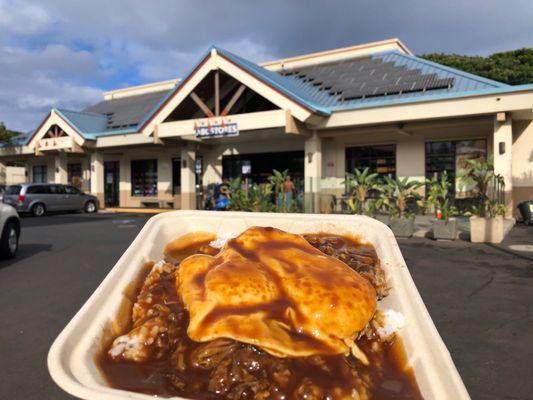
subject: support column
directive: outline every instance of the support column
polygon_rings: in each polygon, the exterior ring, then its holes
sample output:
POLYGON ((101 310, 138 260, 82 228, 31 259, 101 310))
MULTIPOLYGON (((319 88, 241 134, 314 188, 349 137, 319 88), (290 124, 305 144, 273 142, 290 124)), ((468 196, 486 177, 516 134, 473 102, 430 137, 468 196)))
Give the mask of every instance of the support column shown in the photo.
POLYGON ((65 152, 61 152, 55 156, 54 161, 54 183, 67 184, 68 177, 67 174, 67 156, 65 152))
POLYGON ((494 167, 495 173, 503 176, 505 184, 505 199, 504 199, 507 210, 506 217, 512 217, 514 207, 513 206, 513 198, 512 194, 513 190, 512 179, 512 146, 513 142, 512 127, 512 121, 511 116, 504 113, 497 113, 494 119, 494 132, 493 139, 494 167))
POLYGON ((315 130, 311 137, 305 141, 304 168, 304 182, 305 186, 304 205, 305 212, 314 213, 320 212, 320 200, 319 196, 320 188, 320 181, 322 177, 322 141, 315 130))
POLYGON ((33 164, 30 158, 26 163, 26 183, 32 183, 33 181, 33 164))
POLYGON ((105 208, 104 195, 104 169, 103 154, 95 150, 91 155, 91 161, 90 182, 91 194, 97 196, 101 208, 105 208))
POLYGON ((126 207, 130 206, 129 199, 131 196, 131 190, 132 186, 131 179, 131 162, 128 156, 125 154, 120 157, 119 162, 119 207, 126 207))
POLYGON ((195 169, 196 152, 193 144, 186 144, 181 150, 181 209, 185 209, 192 210, 196 209, 196 192, 195 169))
MULTIPOLYGON (((399 179, 407 177, 409 181, 425 182, 425 141, 423 136, 418 136, 415 134, 411 134, 411 136, 403 136, 399 138, 396 147, 396 173, 399 179)), ((425 184, 418 189, 419 195, 425 195, 425 184)))

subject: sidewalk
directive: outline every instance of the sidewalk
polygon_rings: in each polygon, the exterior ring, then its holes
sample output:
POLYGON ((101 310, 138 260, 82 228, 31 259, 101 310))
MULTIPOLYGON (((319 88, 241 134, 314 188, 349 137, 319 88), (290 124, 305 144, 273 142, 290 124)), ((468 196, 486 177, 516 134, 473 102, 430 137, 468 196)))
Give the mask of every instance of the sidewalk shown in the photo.
POLYGON ((527 226, 521 223, 517 223, 505 238, 502 243, 492 246, 508 253, 533 261, 533 226, 527 226))
POLYGON ((121 207, 109 207, 98 210, 103 213, 126 213, 149 214, 157 214, 171 211, 175 211, 175 209, 169 208, 140 208, 142 207, 137 208, 129 207, 131 208, 121 207))
MULTIPOLYGON (((414 237, 428 238, 432 238, 432 227, 433 221, 435 217, 427 215, 415 215, 415 230, 414 237)), ((470 232, 469 221, 467 217, 457 217, 459 234, 459 238, 467 240, 469 238, 470 232)))
MULTIPOLYGON (((517 223, 513 226, 508 226, 509 232, 502 243, 498 244, 486 244, 500 250, 526 259, 533 260, 533 227, 526 226, 521 223, 517 223)), ((415 216, 415 223, 416 229, 414 237, 425 238, 432 238, 432 223, 434 216, 415 216)), ((459 233, 459 240, 469 241, 470 229, 468 217, 457 217, 459 233)))

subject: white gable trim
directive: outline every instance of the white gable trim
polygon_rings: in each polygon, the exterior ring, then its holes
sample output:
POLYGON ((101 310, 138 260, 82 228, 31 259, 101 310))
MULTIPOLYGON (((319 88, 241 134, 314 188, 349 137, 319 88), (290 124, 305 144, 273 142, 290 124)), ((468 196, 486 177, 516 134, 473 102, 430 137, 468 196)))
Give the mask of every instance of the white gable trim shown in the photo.
POLYGON ((256 92, 277 106, 284 110, 289 110, 293 116, 303 122, 312 116, 312 112, 286 96, 220 55, 213 49, 203 62, 199 66, 186 80, 141 129, 141 133, 150 136, 153 132, 156 126, 163 122, 212 70, 219 69, 223 71, 252 90, 256 92))
POLYGON ((54 110, 51 110, 51 112, 38 129, 34 134, 28 145, 28 148, 35 149, 36 145, 44 136, 53 125, 58 125, 66 134, 72 138, 77 145, 82 146, 84 145, 86 141, 77 130, 54 110))

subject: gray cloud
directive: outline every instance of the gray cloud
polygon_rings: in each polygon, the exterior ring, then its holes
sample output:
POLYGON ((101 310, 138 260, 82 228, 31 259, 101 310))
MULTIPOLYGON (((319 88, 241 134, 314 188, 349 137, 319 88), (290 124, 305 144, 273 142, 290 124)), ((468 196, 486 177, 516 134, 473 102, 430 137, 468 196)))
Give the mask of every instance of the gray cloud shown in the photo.
POLYGON ((492 1, 473 0, 440 2, 423 0, 371 0, 233 1, 182 1, 96 0, 89 2, 49 0, 45 3, 16 0, 0 0, 0 85, 2 92, 0 103, 0 119, 16 129, 31 129, 51 105, 78 108, 101 97, 100 90, 181 76, 212 43, 255 61, 261 61, 395 37, 401 38, 415 53, 448 52, 483 54, 533 45, 531 22, 533 18, 533 2, 524 0, 492 1))

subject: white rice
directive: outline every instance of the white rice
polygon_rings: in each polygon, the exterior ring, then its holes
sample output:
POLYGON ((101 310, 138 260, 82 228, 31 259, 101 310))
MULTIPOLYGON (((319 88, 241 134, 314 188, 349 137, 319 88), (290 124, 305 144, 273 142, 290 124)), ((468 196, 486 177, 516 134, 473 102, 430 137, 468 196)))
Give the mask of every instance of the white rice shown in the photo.
POLYGON ((228 232, 217 236, 217 238, 209 243, 210 246, 218 249, 222 248, 229 239, 235 238, 238 234, 234 232, 228 232))
POLYGON ((135 336, 129 337, 128 335, 124 335, 117 338, 114 342, 112 347, 108 353, 113 357, 117 357, 124 353, 134 352, 142 348, 142 344, 139 337, 135 336))
POLYGON ((405 326, 405 316, 400 312, 390 309, 380 310, 381 314, 381 323, 376 328, 378 334, 382 339, 386 339, 396 333, 400 330, 405 326))

